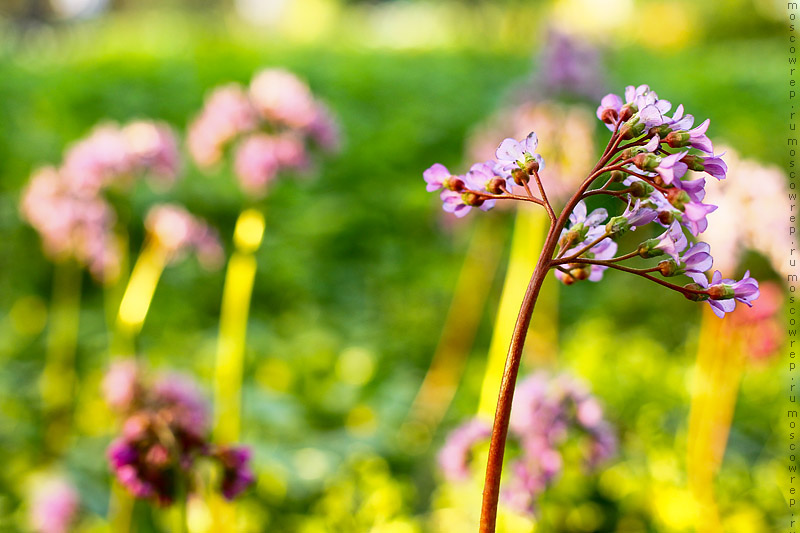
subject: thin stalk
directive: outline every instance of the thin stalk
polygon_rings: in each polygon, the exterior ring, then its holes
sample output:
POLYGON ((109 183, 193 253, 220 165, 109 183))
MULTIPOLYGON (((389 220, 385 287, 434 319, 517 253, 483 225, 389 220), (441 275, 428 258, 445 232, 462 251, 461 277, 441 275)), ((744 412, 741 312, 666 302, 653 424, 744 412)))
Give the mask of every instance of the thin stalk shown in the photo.
POLYGON ((46 446, 50 452, 58 454, 66 442, 65 437, 69 430, 75 383, 75 357, 77 348, 82 275, 81 269, 74 261, 66 260, 55 264, 53 279, 53 290, 46 346, 45 363, 39 383, 47 426, 45 438, 46 446))
POLYGON ((555 223, 550 225, 544 245, 526 291, 517 319, 507 357, 503 377, 501 383, 492 431, 483 494, 479 533, 494 533, 496 529, 496 521, 503 461, 514 391, 525 339, 537 298, 547 274, 553 265, 551 259, 558 243, 560 233, 566 224, 570 214, 595 179, 604 173, 616 168, 605 166, 618 146, 621 139, 616 133, 612 137, 603 155, 578 190, 570 199, 555 223))
POLYGON ((215 378, 215 439, 220 442, 229 442, 238 440, 240 430, 241 408, 241 388, 243 375, 246 333, 250 304, 257 265, 254 254, 261 245, 265 224, 263 214, 253 209, 242 211, 237 221, 234 232, 234 242, 236 249, 228 264, 222 298, 215 378))
POLYGON ((145 244, 134 266, 120 304, 111 345, 111 356, 131 356, 135 354, 135 339, 140 332, 150 307, 155 290, 168 260, 168 254, 166 250, 157 239, 149 239, 145 244))

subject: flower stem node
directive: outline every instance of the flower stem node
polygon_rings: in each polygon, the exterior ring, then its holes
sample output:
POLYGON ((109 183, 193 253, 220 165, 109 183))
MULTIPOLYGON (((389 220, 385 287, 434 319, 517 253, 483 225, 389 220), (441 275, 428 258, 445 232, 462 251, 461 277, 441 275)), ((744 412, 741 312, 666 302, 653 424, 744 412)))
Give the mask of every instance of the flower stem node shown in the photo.
POLYGON ((673 131, 668 134, 665 138, 665 142, 672 148, 678 148, 688 146, 690 143, 690 133, 683 131, 673 131))
MULTIPOLYGON (((689 300, 698 302, 705 301, 709 299, 709 295, 704 293, 690 292, 686 291, 683 295, 689 300)), ((691 291, 701 291, 705 288, 696 283, 692 283, 684 286, 684 289, 688 289, 691 291)))

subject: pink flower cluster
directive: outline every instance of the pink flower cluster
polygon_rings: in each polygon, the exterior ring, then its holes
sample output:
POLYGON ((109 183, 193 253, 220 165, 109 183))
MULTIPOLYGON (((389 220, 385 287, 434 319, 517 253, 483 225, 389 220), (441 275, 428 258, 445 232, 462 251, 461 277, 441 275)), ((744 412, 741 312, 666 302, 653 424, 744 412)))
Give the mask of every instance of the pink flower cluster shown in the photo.
MULTIPOLYGON (((569 442, 575 442, 581 448, 587 470, 592 470, 616 454, 617 440, 611 427, 604 417, 601 405, 582 383, 565 374, 552 377, 542 371, 522 381, 516 389, 508 434, 520 447, 520 455, 508 464, 511 476, 509 485, 503 493, 506 503, 523 512, 533 512, 536 500, 556 479, 563 467, 561 449, 569 442)), ((468 476, 471 450, 479 443, 487 441, 491 434, 491 426, 482 420, 474 418, 453 431, 439 454, 439 463, 446 477, 451 480, 462 480, 468 476)))
POLYGON ((224 253, 216 230, 200 219, 194 216, 181 206, 174 204, 159 204, 150 209, 145 220, 145 226, 151 238, 156 239, 167 252, 169 261, 176 261, 185 256, 187 252, 192 251, 196 254, 201 265, 210 269, 219 267, 224 259, 224 253))
POLYGON ((121 435, 110 444, 107 453, 110 465, 119 482, 137 498, 154 500, 163 505, 171 504, 182 490, 192 491, 193 472, 200 457, 218 462, 222 469, 221 491, 226 498, 233 499, 250 486, 256 480, 249 466, 250 452, 247 448, 213 445, 210 440, 209 415, 206 401, 196 384, 191 380, 179 374, 162 375, 148 381, 140 366, 134 362, 122 360, 113 365, 102 382, 107 404, 124 417, 121 435))
POLYGON ((67 533, 73 530, 80 508, 80 497, 74 486, 63 477, 50 477, 39 482, 34 486, 30 506, 30 523, 33 531, 37 533, 67 533))
POLYGON ((306 84, 290 72, 280 69, 268 69, 256 74, 247 88, 235 83, 229 84, 213 90, 206 100, 202 111, 190 126, 188 136, 189 151, 199 166, 208 167, 215 165, 222 159, 228 145, 234 145, 234 169, 243 191, 258 196, 265 194, 268 185, 282 170, 303 170, 309 166, 309 148, 310 142, 327 151, 334 151, 339 145, 338 127, 327 107, 316 99, 306 84))
POLYGON ((119 268, 119 251, 113 230, 117 215, 102 193, 107 189, 125 187, 136 177, 146 175, 157 179, 159 183, 170 184, 178 177, 179 159, 176 138, 170 128, 160 123, 137 121, 121 127, 114 124, 104 124, 97 127, 86 137, 67 149, 63 163, 59 168, 46 167, 35 170, 22 195, 20 208, 23 216, 40 234, 45 252, 52 258, 57 260, 72 258, 88 269, 99 280, 115 279, 119 268))

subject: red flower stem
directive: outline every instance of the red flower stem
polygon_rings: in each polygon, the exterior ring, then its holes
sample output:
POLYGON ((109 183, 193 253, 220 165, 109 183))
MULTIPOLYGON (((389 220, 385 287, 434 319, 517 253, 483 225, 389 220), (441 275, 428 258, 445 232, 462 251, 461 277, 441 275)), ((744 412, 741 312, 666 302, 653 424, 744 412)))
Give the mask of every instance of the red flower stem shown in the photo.
POLYGON ((540 256, 526 291, 514 329, 501 383, 492 431, 483 494, 479 533, 495 533, 503 461, 514 391, 525 339, 539 292, 548 272, 553 265, 551 259, 558 243, 560 233, 568 221, 570 214, 596 178, 616 167, 605 167, 621 140, 620 136, 615 134, 611 138, 602 156, 592 171, 566 205, 555 222, 550 227, 540 256))

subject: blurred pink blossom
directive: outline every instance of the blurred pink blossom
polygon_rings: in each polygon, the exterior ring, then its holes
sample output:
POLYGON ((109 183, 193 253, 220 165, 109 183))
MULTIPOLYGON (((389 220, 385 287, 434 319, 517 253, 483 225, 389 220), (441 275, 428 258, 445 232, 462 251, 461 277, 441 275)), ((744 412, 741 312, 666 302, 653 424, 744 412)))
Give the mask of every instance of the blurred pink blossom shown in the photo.
POLYGON ((785 214, 790 212, 789 192, 786 174, 776 166, 763 165, 753 160, 743 159, 734 149, 717 147, 720 153, 725 152, 725 160, 728 166, 727 178, 708 190, 705 201, 720 206, 709 217, 711 223, 703 235, 704 239, 714 251, 715 267, 723 271, 735 271, 746 250, 753 250, 765 256, 771 263, 774 270, 781 275, 789 275, 789 254, 792 247, 790 233, 791 223, 785 214))
POLYGON ((202 111, 189 127, 187 140, 190 153, 199 166, 206 167, 216 164, 222 157, 225 145, 243 133, 251 131, 258 126, 258 117, 245 89, 241 85, 233 83, 215 89, 206 100, 202 111))
POLYGON ((272 68, 264 70, 256 74, 250 85, 250 95, 255 107, 265 120, 276 122, 297 129, 308 129, 317 118, 317 105, 309 87, 295 75, 283 69, 272 68))
POLYGON ((196 253, 201 265, 211 269, 219 267, 224 259, 224 253, 216 231, 205 222, 189 213, 185 208, 175 204, 160 204, 151 208, 145 220, 145 226, 152 239, 157 239, 160 244, 167 252, 169 261, 176 261, 181 259, 190 251, 196 253))
POLYGON ((66 479, 59 477, 51 477, 37 483, 33 489, 30 508, 30 520, 32 529, 38 533, 67 533, 72 530, 75 524, 80 507, 80 498, 78 492, 66 479))

